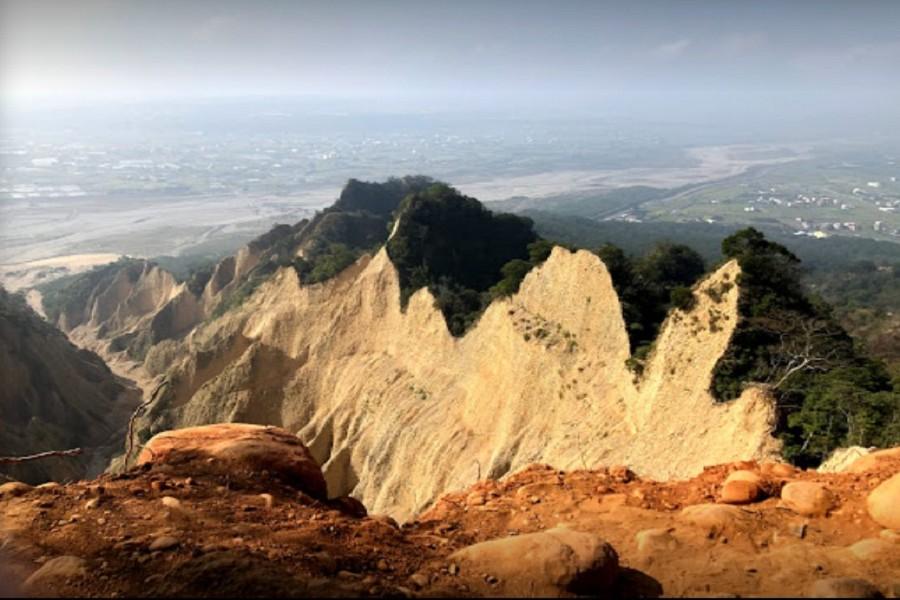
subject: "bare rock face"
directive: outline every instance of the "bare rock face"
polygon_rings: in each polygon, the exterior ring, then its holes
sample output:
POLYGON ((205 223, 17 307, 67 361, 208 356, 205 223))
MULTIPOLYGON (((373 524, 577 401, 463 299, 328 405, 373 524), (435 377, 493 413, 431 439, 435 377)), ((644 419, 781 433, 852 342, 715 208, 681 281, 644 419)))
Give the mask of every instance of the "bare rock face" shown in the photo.
POLYGON ((867 510, 872 519, 884 527, 895 530, 900 530, 900 472, 882 483, 869 494, 867 500, 867 510))
POLYGON ((776 419, 770 396, 760 388, 749 388, 735 402, 716 403, 709 393, 710 373, 727 347, 737 318, 739 265, 730 261, 697 285, 692 311, 674 311, 664 325, 639 382, 625 364, 631 352, 620 304, 607 269, 594 254, 557 247, 546 262, 529 273, 514 296, 494 302, 463 338, 452 338, 428 288, 414 293, 405 308, 401 306, 399 276, 385 251, 363 258, 331 280, 317 285, 303 285, 292 268, 280 269, 239 307, 193 330, 185 344, 185 356, 165 374, 170 384, 136 424, 138 432, 230 421, 272 423, 298 433, 322 467, 331 497, 353 495, 373 511, 405 520, 448 491, 515 471, 537 461, 563 468, 623 464, 637 474, 662 479, 693 476, 712 462, 777 458, 779 443, 770 435, 776 419), (553 410, 537 415, 534 405, 553 406, 553 410))
POLYGON ((80 448, 84 451, 79 456, 51 457, 36 461, 0 465, 0 473, 29 484, 38 484, 51 480, 69 480, 92 476, 103 470, 111 458, 121 448, 124 427, 133 408, 139 401, 139 393, 116 378, 98 356, 74 346, 63 334, 40 317, 22 301, 0 288, 0 422, 0 456, 18 456, 36 454, 47 451, 80 448))
POLYGON ((579 594, 601 594, 613 584, 618 572, 618 556, 610 545, 594 534, 581 533, 562 526, 541 532, 492 540, 467 547, 450 556, 451 563, 458 566, 460 576, 485 589, 486 595, 497 596, 561 597, 579 594))
POLYGON ((302 491, 315 498, 325 499, 327 495, 325 480, 319 467, 307 449, 296 436, 280 428, 246 424, 227 423, 187 428, 158 434, 149 440, 138 457, 137 464, 160 463, 179 465, 190 463, 204 463, 204 470, 231 473, 237 471, 267 473, 302 491))
POLYGON ((833 495, 824 485, 813 482, 793 482, 788 484, 782 489, 781 496, 782 504, 786 507, 800 515, 811 516, 824 515, 834 507, 835 500, 833 495))

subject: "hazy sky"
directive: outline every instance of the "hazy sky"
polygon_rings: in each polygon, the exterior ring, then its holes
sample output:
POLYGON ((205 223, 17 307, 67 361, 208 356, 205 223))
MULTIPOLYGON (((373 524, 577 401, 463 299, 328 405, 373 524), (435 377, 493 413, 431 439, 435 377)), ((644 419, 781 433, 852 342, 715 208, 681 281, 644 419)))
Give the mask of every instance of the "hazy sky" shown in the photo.
POLYGON ((875 95, 897 96, 900 91, 900 0, 784 1, 709 0, 604 2, 499 0, 345 1, 61 0, 0 0, 0 83, 5 101, 33 98, 139 98, 187 96, 314 94, 342 96, 491 95, 551 96, 670 91, 689 92, 809 92, 827 94, 860 90, 875 95))

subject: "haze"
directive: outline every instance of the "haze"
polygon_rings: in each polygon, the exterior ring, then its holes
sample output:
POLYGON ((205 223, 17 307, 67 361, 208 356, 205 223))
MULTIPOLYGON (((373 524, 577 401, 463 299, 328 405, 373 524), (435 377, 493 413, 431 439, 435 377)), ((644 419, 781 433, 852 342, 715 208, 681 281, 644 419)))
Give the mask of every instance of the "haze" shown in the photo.
POLYGON ((325 2, 169 1, 145 2, 98 0, 64 1, 4 0, 2 4, 2 83, 4 102, 65 101, 299 95, 378 99, 387 107, 410 106, 433 109, 464 104, 481 107, 562 105, 582 108, 604 101, 611 105, 633 105, 635 95, 673 94, 714 105, 763 94, 834 111, 850 98, 884 111, 897 99, 900 83, 895 71, 900 61, 900 3, 890 1, 846 2, 569 2, 499 1, 459 2, 351 1, 325 2))
POLYGON ((742 1, 548 2, 525 1, 383 2, 0 0, 0 266, 74 255, 224 254, 279 222, 292 223, 331 203, 348 178, 376 180, 418 172, 448 181, 466 193, 509 210, 553 210, 601 219, 774 224, 796 234, 830 233, 900 240, 900 186, 896 166, 900 148, 900 2, 746 2, 742 1), (803 208, 776 204, 784 199, 766 190, 785 184, 803 208), (657 190, 648 196, 627 192, 642 185, 657 190), (830 210, 815 203, 828 196, 830 210))

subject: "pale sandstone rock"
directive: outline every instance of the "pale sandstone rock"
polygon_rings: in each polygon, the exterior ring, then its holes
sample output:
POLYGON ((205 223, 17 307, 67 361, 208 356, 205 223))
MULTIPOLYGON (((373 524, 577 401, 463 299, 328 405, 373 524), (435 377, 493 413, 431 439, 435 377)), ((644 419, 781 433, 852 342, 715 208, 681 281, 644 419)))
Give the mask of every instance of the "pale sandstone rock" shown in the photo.
POLYGON ((584 533, 561 527, 540 532, 498 539, 469 546, 451 555, 450 560, 459 566, 459 576, 471 580, 493 580, 491 596, 560 596, 575 593, 601 593, 612 585, 618 572, 618 556, 611 546, 594 534, 584 533))
POLYGON ((759 484, 748 480, 732 480, 725 483, 722 488, 720 495, 720 501, 727 504, 746 504, 754 502, 762 498, 763 494, 759 484))
POLYGON ((760 474, 749 470, 737 470, 729 474, 726 478, 724 483, 728 483, 734 481, 744 481, 753 483, 759 486, 763 485, 764 481, 760 474))
POLYGON ((169 509, 178 510, 182 509, 182 504, 178 499, 171 496, 165 496, 161 498, 162 504, 169 509))
POLYGON ((859 446, 853 446, 844 448, 837 448, 825 459, 817 469, 818 472, 827 473, 835 473, 846 472, 850 470, 854 464, 867 455, 871 453, 871 449, 859 446))
POLYGON ((801 481, 803 482, 792 482, 785 485, 781 492, 782 505, 803 516, 819 516, 825 514, 834 507, 835 501, 833 494, 823 485, 819 483, 801 481))
POLYGON ((893 476, 879 485, 869 493, 866 504, 869 515, 880 525, 889 529, 900 530, 900 472, 893 476))

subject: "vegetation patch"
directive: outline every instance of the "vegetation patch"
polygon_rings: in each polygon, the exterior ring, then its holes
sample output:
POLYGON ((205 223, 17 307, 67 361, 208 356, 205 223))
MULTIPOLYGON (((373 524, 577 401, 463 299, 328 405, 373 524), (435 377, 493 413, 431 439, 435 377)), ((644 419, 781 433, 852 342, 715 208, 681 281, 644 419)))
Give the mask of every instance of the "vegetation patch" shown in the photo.
POLYGON ((800 260, 782 245, 769 241, 758 230, 747 228, 727 237, 722 243, 723 254, 738 261, 742 270, 738 283, 740 287, 739 320, 729 347, 717 364, 712 378, 712 392, 720 401, 736 398, 748 382, 762 383, 774 393, 779 409, 778 435, 783 440, 785 457, 802 466, 816 466, 836 447, 855 444, 882 446, 900 444, 900 390, 891 382, 884 364, 868 357, 854 345, 853 340, 837 322, 829 305, 805 295, 800 276, 800 260))
POLYGON ((147 260, 123 257, 112 263, 95 267, 87 272, 63 277, 41 285, 38 289, 42 295, 42 305, 48 320, 52 323, 57 323, 61 315, 80 313, 88 303, 92 293, 99 287, 107 287, 123 269, 127 269, 127 275, 131 281, 136 281, 145 267, 149 264, 147 260))
POLYGON ((404 308, 415 291, 426 286, 434 296, 452 334, 460 337, 475 322, 492 300, 515 292, 529 270, 547 258, 553 245, 538 239, 529 219, 507 214, 494 214, 476 200, 463 195, 453 188, 444 184, 434 184, 426 189, 409 195, 398 209, 397 231, 387 244, 387 251, 399 274, 401 289, 401 301, 404 308))
POLYGON ((689 312, 696 302, 690 287, 705 273, 704 261, 700 255, 687 246, 665 242, 658 243, 642 256, 636 258, 628 257, 620 247, 607 243, 594 250, 607 267, 619 299, 630 342, 631 355, 625 365, 638 376, 643 373, 644 365, 652 344, 658 335, 660 326, 673 306, 689 312))

